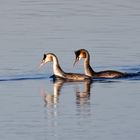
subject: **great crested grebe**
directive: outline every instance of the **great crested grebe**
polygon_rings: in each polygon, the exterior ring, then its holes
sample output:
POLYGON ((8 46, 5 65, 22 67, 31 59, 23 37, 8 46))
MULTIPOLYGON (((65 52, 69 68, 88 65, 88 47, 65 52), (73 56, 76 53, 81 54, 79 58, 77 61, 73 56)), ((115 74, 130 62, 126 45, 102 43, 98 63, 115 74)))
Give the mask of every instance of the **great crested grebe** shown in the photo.
POLYGON ((67 80, 74 81, 72 80, 76 81, 89 80, 92 78, 84 74, 70 73, 65 73, 61 68, 59 64, 59 63, 58 59, 56 55, 52 53, 46 53, 48 54, 44 54, 42 61, 40 65, 41 66, 49 62, 53 62, 53 72, 56 78, 67 80))
POLYGON ((85 74, 91 77, 96 78, 118 78, 126 75, 127 74, 118 71, 112 70, 108 70, 97 72, 94 71, 90 65, 90 55, 88 51, 84 49, 80 49, 76 51, 75 52, 75 56, 76 56, 74 64, 75 66, 75 62, 76 63, 82 58, 84 58, 84 68, 85 74))

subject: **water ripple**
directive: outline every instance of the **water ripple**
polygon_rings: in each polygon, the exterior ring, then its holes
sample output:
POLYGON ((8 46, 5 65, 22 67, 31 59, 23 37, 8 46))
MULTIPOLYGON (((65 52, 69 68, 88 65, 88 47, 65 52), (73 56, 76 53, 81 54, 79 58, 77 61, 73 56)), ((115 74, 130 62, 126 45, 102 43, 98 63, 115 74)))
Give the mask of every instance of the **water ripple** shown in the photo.
MULTIPOLYGON (((0 76, 0 81, 13 81, 28 80, 36 80, 47 79, 51 78, 52 79, 55 77, 47 75, 44 73, 42 74, 26 74, 14 75, 4 76, 0 76)), ((96 82, 114 82, 114 80, 140 80, 140 72, 136 73, 127 73, 127 75, 121 78, 108 78, 110 79, 106 78, 96 78, 95 77, 94 82, 98 81, 96 82)))
POLYGON ((22 75, 14 75, 4 76, 0 76, 0 81, 14 81, 27 80, 35 80, 46 79, 49 77, 45 74, 36 74, 30 75, 32 74, 28 75, 20 74, 22 75))

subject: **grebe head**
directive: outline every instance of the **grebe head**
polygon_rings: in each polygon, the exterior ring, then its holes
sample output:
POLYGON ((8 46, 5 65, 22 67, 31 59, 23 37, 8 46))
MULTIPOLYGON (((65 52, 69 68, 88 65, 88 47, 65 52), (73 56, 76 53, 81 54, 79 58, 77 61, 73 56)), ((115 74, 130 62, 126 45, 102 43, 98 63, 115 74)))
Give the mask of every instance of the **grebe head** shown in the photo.
POLYGON ((87 58, 88 51, 84 49, 80 49, 76 51, 75 52, 75 60, 73 65, 74 65, 79 62, 80 59, 81 61, 81 58, 87 58))
POLYGON ((53 57, 57 57, 52 53, 47 53, 46 55, 45 53, 41 62, 40 67, 49 62, 52 62, 53 61, 53 57))

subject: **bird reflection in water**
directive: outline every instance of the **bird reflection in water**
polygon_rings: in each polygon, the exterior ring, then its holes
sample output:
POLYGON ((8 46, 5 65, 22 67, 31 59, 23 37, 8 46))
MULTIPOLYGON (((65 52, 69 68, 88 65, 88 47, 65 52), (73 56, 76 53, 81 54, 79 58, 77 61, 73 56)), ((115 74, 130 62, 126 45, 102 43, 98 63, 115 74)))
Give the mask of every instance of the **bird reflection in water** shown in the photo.
POLYGON ((46 91, 44 91, 42 95, 43 95, 43 99, 45 104, 43 105, 48 109, 44 111, 47 113, 44 113, 48 115, 44 115, 48 118, 55 118, 62 113, 60 107, 61 109, 61 104, 57 104, 59 103, 59 98, 61 94, 61 89, 62 89, 64 84, 68 85, 66 86, 73 85, 74 85, 75 91, 76 101, 77 115, 79 115, 83 114, 87 116, 87 115, 89 116, 91 112, 90 111, 90 96, 92 81, 88 80, 86 80, 79 82, 74 82, 66 81, 62 79, 58 79, 60 80, 55 80, 53 83, 53 93, 50 93, 46 91), (84 85, 82 91, 79 90, 78 86, 79 84, 81 88, 81 84, 84 85))
POLYGON ((67 87, 70 84, 75 85, 75 83, 79 83, 82 84, 80 83, 84 84, 84 88, 82 92, 80 92, 78 87, 75 88, 76 101, 77 105, 80 104, 78 105, 86 104, 86 102, 88 102, 90 98, 90 92, 92 81, 90 80, 86 80, 79 82, 80 81, 76 82, 66 81, 62 79, 58 79, 60 80, 55 80, 53 83, 53 93, 50 94, 49 92, 45 91, 43 91, 43 99, 45 103, 44 107, 45 106, 56 106, 59 100, 60 93, 62 88, 64 84, 68 84, 67 87))
POLYGON ((91 86, 92 82, 88 80, 89 81, 85 81, 83 82, 84 86, 84 90, 81 92, 80 93, 79 88, 76 88, 76 103, 80 105, 80 104, 84 104, 88 102, 90 98, 90 94, 91 86))
POLYGON ((51 106, 53 106, 57 104, 59 100, 59 97, 61 89, 64 83, 64 82, 60 80, 56 80, 58 81, 53 82, 53 93, 49 93, 49 92, 43 90, 43 94, 42 92, 44 103, 46 104, 43 106, 48 106, 46 105, 51 106))
POLYGON ((83 91, 79 92, 81 91, 77 88, 76 89, 76 99, 77 111, 77 115, 83 117, 83 116, 85 117, 89 117, 91 115, 90 104, 90 97, 92 82, 90 81, 85 81, 84 83, 83 81, 84 87, 83 91))

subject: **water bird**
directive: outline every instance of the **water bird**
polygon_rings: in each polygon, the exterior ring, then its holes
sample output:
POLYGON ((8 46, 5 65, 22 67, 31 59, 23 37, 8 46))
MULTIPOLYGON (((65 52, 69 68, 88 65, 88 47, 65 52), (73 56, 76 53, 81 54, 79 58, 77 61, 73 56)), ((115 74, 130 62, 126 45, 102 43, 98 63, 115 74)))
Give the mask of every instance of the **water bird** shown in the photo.
POLYGON ((75 52, 75 57, 76 55, 75 61, 73 65, 74 65, 83 58, 84 60, 84 67, 85 75, 90 76, 88 77, 99 78, 118 78, 122 77, 126 75, 126 73, 121 72, 114 70, 106 70, 98 72, 95 72, 90 65, 90 56, 89 52, 85 49, 80 49, 76 51, 75 52))
POLYGON ((72 81, 78 81, 89 80, 92 78, 88 76, 88 75, 76 73, 68 73, 64 72, 60 66, 58 59, 56 55, 52 53, 46 53, 46 55, 45 53, 41 62, 40 67, 49 62, 53 62, 53 71, 55 79, 62 79, 72 81))

